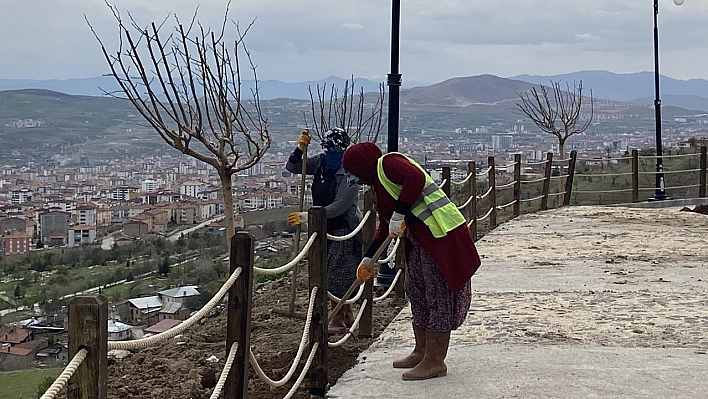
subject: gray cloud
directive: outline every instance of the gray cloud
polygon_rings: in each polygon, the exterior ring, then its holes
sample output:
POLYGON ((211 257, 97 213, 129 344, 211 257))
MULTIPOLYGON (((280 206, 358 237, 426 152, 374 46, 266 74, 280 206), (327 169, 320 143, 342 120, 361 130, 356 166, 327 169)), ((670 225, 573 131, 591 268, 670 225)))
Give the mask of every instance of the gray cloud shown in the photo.
MULTIPOLYGON (((605 69, 622 72, 652 69, 652 8, 650 1, 595 0, 591 1, 543 0, 470 1, 466 0, 408 0, 402 5, 401 68, 405 79, 433 82, 450 77, 487 73, 502 75, 560 73, 583 69, 605 69)), ((231 17, 245 23, 258 18, 247 40, 262 79, 300 80, 317 79, 331 75, 383 78, 389 69, 391 1, 386 0, 237 0, 232 3, 231 17)), ((84 21, 85 13, 109 47, 116 45, 117 29, 110 13, 102 0, 27 0, 7 2, 0 17, 0 78, 61 78, 96 76, 108 71, 97 45, 84 21)), ((666 0, 661 0, 660 28, 662 73, 679 78, 708 77, 708 45, 703 38, 708 37, 708 3, 697 0, 687 0, 681 8, 666 0)), ((196 4, 193 0, 114 0, 122 11, 130 11, 141 24, 163 19, 169 13, 177 13, 185 24, 190 19, 196 4)), ((206 25, 217 26, 223 18, 225 0, 201 0, 199 19, 206 25)))

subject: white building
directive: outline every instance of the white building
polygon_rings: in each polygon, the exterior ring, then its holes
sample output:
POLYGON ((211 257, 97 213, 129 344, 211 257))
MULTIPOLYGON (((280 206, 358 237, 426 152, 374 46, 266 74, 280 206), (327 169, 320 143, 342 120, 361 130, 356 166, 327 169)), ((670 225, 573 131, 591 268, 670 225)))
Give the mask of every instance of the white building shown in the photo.
POLYGON ((185 182, 180 185, 180 194, 185 195, 192 197, 198 197, 198 194, 206 190, 206 186, 202 183, 194 180, 190 180, 185 182))
POLYGON ((141 192, 143 193, 147 193, 157 191, 160 187, 159 183, 155 180, 151 179, 147 179, 141 182, 141 192))

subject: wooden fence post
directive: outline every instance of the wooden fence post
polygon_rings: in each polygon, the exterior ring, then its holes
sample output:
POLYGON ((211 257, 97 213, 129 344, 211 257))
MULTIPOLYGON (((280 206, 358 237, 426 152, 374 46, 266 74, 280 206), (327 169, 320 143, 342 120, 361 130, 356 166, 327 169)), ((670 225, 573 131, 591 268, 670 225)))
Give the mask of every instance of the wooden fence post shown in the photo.
POLYGON ((552 166, 553 152, 548 152, 545 167, 545 174, 543 183, 541 205, 541 210, 548 210, 548 199, 550 187, 550 182, 552 170, 552 166))
POLYGON ((577 158, 577 151, 573 150, 570 154, 570 158, 568 168, 568 176, 566 182, 565 189, 565 193, 563 201, 563 205, 566 206, 570 205, 573 184, 576 164, 577 158))
POLYGON ((446 196, 450 197, 451 187, 451 168, 448 166, 444 166, 442 169, 442 179, 443 179, 445 183, 441 188, 446 195, 446 196))
POLYGON ((489 194, 489 205, 491 209, 490 220, 490 230, 494 229, 497 225, 497 209, 496 194, 495 171, 495 164, 494 157, 489 156, 488 159, 488 164, 489 168, 488 177, 489 186, 491 190, 489 194))
POLYGON ((471 198, 472 198, 470 206, 468 208, 469 216, 468 221, 471 220, 472 222, 470 227, 472 236, 474 241, 477 242, 477 203, 476 180, 476 163, 472 161, 468 163, 468 174, 470 174, 470 179, 468 182, 468 192, 471 198))
POLYGON ((637 149, 633 149, 632 152, 632 202, 634 203, 639 202, 639 153, 637 149))
POLYGON ((699 197, 706 197, 707 173, 708 164, 707 159, 708 158, 707 153, 707 149, 706 145, 701 147, 700 164, 700 177, 699 197))
POLYGON ((87 355, 68 382, 67 391, 69 399, 107 399, 107 357, 108 329, 108 308, 106 299, 102 296, 78 296, 70 302, 68 315, 69 327, 69 359, 71 359, 83 348, 87 349, 87 355))
MULTIPOLYGON (((374 278, 370 278, 365 283, 363 292, 360 301, 367 299, 367 305, 362 314, 359 325, 358 336, 371 337, 373 328, 373 288, 374 278)), ((373 240, 376 228, 377 215, 374 204, 375 194, 373 187, 366 192, 364 197, 365 207, 372 209, 372 215, 367 222, 363 229, 363 235, 364 247, 362 250, 362 256, 373 240)))
POLYGON ((232 396, 248 399, 249 373, 249 359, 251 324, 254 251, 254 238, 249 232, 239 231, 232 237, 230 249, 229 262, 230 276, 240 267, 241 273, 228 292, 227 307, 227 323, 226 350, 227 356, 234 342, 238 343, 236 354, 231 372, 227 377, 224 392, 225 399, 232 396))
POLYGON ((513 216, 515 217, 519 216, 520 212, 521 194, 521 154, 514 154, 514 179, 515 183, 513 187, 513 196, 514 200, 513 209, 513 216))
POLYGON ((318 341, 319 346, 308 373, 310 395, 325 397, 328 380, 327 368, 328 346, 327 324, 328 320, 328 304, 327 297, 328 285, 327 262, 327 220, 325 207, 310 207, 308 215, 309 236, 318 233, 308 254, 309 274, 309 287, 310 293, 314 287, 318 287, 314 300, 314 305, 309 334, 311 346, 318 341))

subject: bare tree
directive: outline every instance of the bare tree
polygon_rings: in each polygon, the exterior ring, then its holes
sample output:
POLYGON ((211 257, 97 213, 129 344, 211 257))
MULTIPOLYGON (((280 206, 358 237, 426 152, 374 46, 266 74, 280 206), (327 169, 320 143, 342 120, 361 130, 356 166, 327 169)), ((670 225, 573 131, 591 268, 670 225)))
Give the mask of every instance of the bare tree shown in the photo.
POLYGON ((573 84, 572 90, 567 82, 564 89, 559 82, 551 82, 551 87, 541 85, 538 90, 535 86, 529 91, 518 94, 522 102, 516 104, 521 112, 529 118, 539 128, 544 132, 552 134, 558 139, 560 159, 565 159, 565 143, 569 137, 584 132, 591 124, 594 114, 594 102, 591 90, 589 98, 589 116, 583 120, 581 117, 583 109, 583 102, 587 100, 583 95, 583 85, 581 80, 578 84, 573 84))
POLYGON ((347 131, 353 142, 365 141, 376 142, 379 134, 384 125, 383 112, 385 94, 383 85, 379 85, 379 91, 375 96, 371 94, 367 97, 362 86, 357 96, 355 93, 355 81, 353 76, 351 80, 347 80, 341 90, 333 84, 329 87, 327 83, 322 86, 317 85, 314 94, 311 85, 308 89, 311 101, 311 110, 309 114, 305 113, 305 125, 313 131, 320 142, 324 140, 324 133, 331 128, 338 127, 347 131))
POLYGON ((220 29, 212 30, 197 21, 197 10, 186 28, 174 14, 174 29, 166 32, 162 29, 169 17, 158 24, 154 22, 142 28, 128 12, 128 20, 124 20, 117 8, 107 3, 118 25, 119 31, 119 43, 116 51, 109 52, 91 25, 91 29, 100 45, 111 72, 120 87, 120 91, 106 94, 129 100, 139 113, 167 144, 179 151, 215 168, 220 179, 224 200, 227 246, 234 234, 234 209, 232 187, 232 176, 241 170, 247 169, 259 162, 271 144, 271 138, 260 106, 256 68, 244 43, 244 39, 253 22, 243 31, 228 17, 230 2, 226 9, 220 29), (242 87, 242 77, 245 72, 254 79, 254 87, 250 91, 242 87), (228 28, 234 28, 236 35, 232 44, 224 36, 228 28), (244 71, 241 65, 245 60, 249 67, 244 71))

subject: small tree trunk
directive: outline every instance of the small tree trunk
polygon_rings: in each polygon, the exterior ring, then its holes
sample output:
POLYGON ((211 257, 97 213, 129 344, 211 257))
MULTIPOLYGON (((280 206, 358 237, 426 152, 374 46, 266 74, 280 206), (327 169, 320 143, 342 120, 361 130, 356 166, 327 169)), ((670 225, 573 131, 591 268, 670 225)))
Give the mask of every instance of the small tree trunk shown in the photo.
MULTIPOLYGON (((564 174, 565 156, 565 140, 559 140, 559 168, 558 177, 559 175, 558 182, 558 193, 564 192, 564 182, 562 178, 564 174)), ((560 208, 561 202, 561 195, 556 195, 558 196, 554 196, 556 201, 556 206, 560 208)))
POLYGON ((223 171, 219 171, 220 180, 222 188, 222 192, 224 201, 224 206, 226 235, 227 249, 230 249, 231 240, 235 233, 234 222, 234 212, 233 193, 232 189, 233 185, 232 180, 232 176, 223 171))

